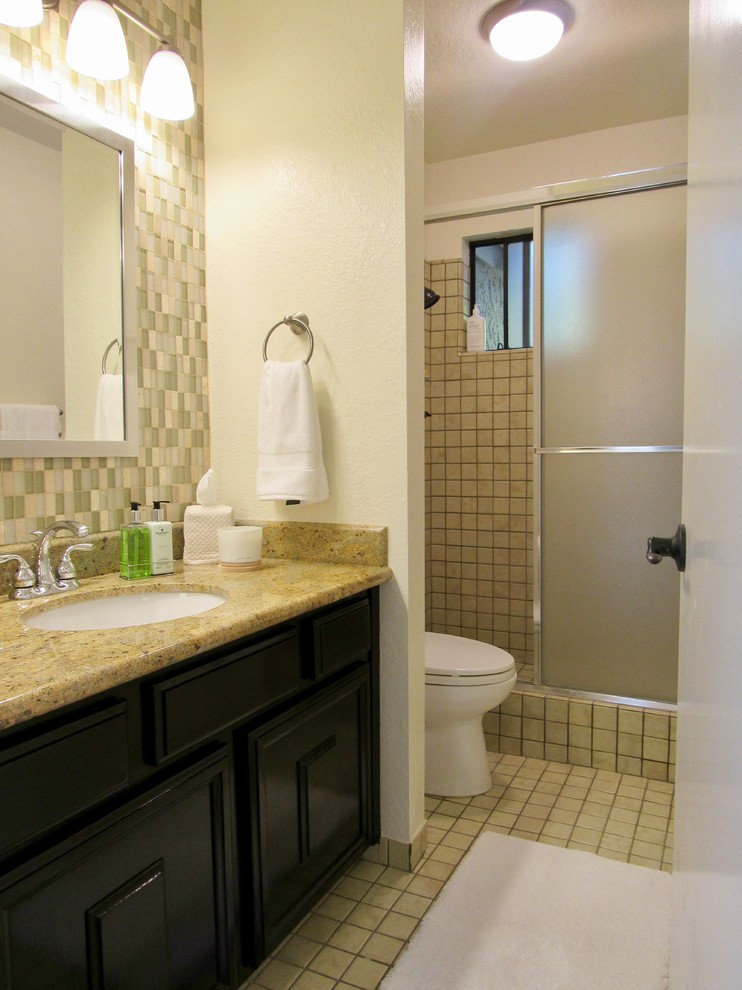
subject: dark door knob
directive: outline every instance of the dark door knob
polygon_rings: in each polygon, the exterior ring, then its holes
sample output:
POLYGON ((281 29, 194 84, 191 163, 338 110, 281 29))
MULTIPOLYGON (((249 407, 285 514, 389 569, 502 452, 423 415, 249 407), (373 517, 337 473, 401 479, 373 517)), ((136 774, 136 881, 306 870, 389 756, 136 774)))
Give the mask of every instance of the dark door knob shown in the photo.
POLYGON ((686 554, 686 533, 685 526, 681 522, 672 538, 648 537, 646 559, 652 564, 659 564, 663 557, 670 557, 675 560, 677 568, 681 572, 685 570, 686 554))

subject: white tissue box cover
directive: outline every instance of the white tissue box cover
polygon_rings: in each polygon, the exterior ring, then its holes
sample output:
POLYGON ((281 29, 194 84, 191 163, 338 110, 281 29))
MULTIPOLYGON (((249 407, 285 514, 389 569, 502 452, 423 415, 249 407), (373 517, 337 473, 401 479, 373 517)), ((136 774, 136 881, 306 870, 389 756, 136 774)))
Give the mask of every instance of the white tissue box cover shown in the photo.
POLYGON ((183 563, 192 565, 214 563, 218 562, 218 542, 217 529, 231 527, 234 523, 232 507, 224 505, 204 506, 196 505, 186 507, 184 518, 184 546, 183 563))

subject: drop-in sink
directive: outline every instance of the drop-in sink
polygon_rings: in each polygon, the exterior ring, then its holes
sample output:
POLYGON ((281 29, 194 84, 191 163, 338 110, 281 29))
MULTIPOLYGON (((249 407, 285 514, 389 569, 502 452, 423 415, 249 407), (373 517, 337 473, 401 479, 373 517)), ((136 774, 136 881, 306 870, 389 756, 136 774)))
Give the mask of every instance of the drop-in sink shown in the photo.
POLYGON ((113 594, 98 598, 80 601, 61 602, 46 610, 33 612, 21 618, 25 626, 49 631, 54 630, 79 631, 130 627, 156 623, 194 616, 218 607, 226 601, 226 597, 218 594, 196 591, 154 591, 150 592, 113 594))

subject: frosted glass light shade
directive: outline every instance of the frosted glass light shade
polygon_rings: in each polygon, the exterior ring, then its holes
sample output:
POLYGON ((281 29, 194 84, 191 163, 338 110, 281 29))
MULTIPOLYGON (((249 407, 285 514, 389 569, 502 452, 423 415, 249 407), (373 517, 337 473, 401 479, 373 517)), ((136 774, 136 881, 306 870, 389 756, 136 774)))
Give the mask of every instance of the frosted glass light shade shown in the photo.
POLYGON ((548 11, 534 10, 524 10, 501 19, 492 29, 490 35, 490 42, 494 50, 503 57, 515 61, 525 61, 541 57, 553 49, 559 42, 564 31, 564 23, 557 15, 548 11))
POLYGON ((66 51, 66 59, 71 68, 82 74, 103 80, 123 79, 129 72, 128 54, 125 39, 119 18, 111 5, 103 0, 83 0, 74 17, 70 27, 66 51))
POLYGON ((192 85, 188 71, 182 56, 175 50, 168 48, 161 48, 152 57, 145 71, 140 94, 140 107, 157 118, 169 120, 182 120, 193 116, 195 109, 192 85))
POLYGON ((43 13, 42 0, 0 0, 0 24, 16 27, 30 27, 39 24, 43 19, 43 13))

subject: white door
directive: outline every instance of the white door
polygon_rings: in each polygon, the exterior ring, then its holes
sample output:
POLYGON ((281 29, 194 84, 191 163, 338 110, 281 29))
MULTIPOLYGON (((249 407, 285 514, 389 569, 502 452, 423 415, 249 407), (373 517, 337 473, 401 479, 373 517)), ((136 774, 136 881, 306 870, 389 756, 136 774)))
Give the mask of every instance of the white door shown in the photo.
POLYGON ((685 428, 683 515, 688 531, 688 565, 682 581, 680 645, 677 806, 671 987, 675 990, 738 990, 742 985, 742 118, 742 3, 738 0, 691 0, 691 50, 685 428))

